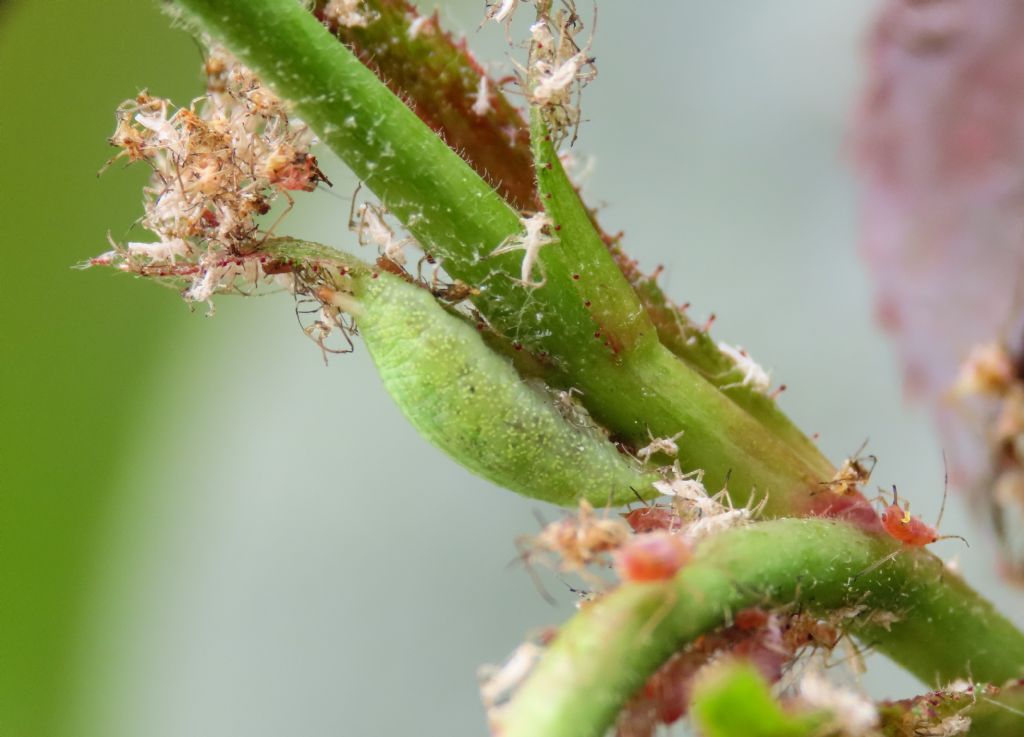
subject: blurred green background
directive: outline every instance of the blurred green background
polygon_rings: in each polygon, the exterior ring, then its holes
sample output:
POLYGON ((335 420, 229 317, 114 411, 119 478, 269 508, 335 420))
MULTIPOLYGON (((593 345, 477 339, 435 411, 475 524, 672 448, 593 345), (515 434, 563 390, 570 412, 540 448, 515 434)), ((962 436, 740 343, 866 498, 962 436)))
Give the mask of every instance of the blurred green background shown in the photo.
MULTIPOLYGON (((154 2, 0 1, 0 209, 3 225, 2 441, 0 445, 0 734, 21 737, 145 737, 304 734, 484 734, 474 674, 479 663, 500 661, 531 627, 562 621, 572 606, 547 607, 513 559, 515 536, 536 530, 535 504, 496 490, 436 453, 410 429, 380 387, 365 351, 324 362, 296 325, 289 297, 220 301, 215 319, 190 312, 172 292, 102 271, 69 268, 106 248, 106 230, 122 241, 139 213, 144 170, 116 165, 100 179, 116 104, 144 88, 185 103, 201 92, 199 51, 185 34, 171 29, 154 2)), ((789 388, 782 405, 838 460, 870 436, 880 485, 897 482, 926 520, 935 517, 942 489, 942 456, 925 416, 903 406, 893 352, 872 322, 870 290, 856 255, 855 195, 842 145, 858 82, 860 43, 870 9, 854 0, 698 3, 602 3, 595 48, 601 75, 585 94, 579 157, 596 154, 597 169, 584 188, 609 230, 626 229, 628 248, 647 268, 665 262, 669 293, 694 304, 694 315, 718 312, 717 338, 744 345, 789 388)), ((337 194, 304 197, 281 231, 356 249, 344 226, 354 181, 337 162, 325 161, 337 194)), ((943 529, 972 539, 969 552, 947 542, 937 552, 960 557, 968 578, 1024 625, 1022 598, 1001 587, 990 570, 991 548, 954 500, 943 529)), ((499 28, 477 29, 483 2, 442 2, 442 16, 496 72, 508 64, 509 51, 499 28)), ((876 695, 910 694, 921 686, 877 658, 866 683, 876 695)))

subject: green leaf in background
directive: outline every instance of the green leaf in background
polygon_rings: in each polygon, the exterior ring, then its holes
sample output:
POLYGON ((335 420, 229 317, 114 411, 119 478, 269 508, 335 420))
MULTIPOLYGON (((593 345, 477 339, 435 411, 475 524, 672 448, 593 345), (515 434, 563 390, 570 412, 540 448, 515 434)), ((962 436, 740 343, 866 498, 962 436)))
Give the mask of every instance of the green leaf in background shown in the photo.
POLYGON ((199 90, 199 54, 186 35, 173 31, 154 3, 110 0, 101 4, 53 0, 46 2, 4 2, 0 7, 0 140, 4 154, 0 174, 0 194, 5 262, 0 280, 3 309, 0 452, 0 508, 2 551, 0 562, 0 734, 21 737, 49 737, 77 732, 66 720, 78 635, 108 514, 115 504, 120 451, 145 398, 141 392, 162 349, 168 346, 168 328, 189 322, 174 294, 155 295, 151 287, 107 272, 77 272, 70 267, 105 249, 108 227, 119 240, 139 215, 139 188, 147 172, 116 165, 99 181, 95 174, 114 151, 105 143, 113 128, 115 105, 146 86, 177 99, 191 99, 199 90))
POLYGON ((767 684, 752 665, 745 663, 723 663, 699 682, 695 690, 692 708, 697 723, 705 737, 799 737, 820 734, 824 719, 815 715, 796 715, 785 712, 772 696, 767 684))

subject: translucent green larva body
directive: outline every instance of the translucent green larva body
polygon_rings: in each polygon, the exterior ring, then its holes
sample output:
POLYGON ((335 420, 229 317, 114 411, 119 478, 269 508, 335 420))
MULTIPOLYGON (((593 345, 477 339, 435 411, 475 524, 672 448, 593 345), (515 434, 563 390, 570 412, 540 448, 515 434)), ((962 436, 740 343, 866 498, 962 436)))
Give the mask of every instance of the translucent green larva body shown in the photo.
POLYGON ((375 279, 365 275, 354 279, 355 295, 360 304, 358 326, 389 393, 419 432, 471 471, 500 485, 524 495, 565 506, 573 506, 583 497, 596 506, 627 503, 637 498, 632 489, 647 496, 656 477, 622 454, 594 427, 581 427, 567 421, 556 407, 549 392, 526 385, 508 360, 488 348, 474 328, 443 309, 428 291, 381 272, 375 279))

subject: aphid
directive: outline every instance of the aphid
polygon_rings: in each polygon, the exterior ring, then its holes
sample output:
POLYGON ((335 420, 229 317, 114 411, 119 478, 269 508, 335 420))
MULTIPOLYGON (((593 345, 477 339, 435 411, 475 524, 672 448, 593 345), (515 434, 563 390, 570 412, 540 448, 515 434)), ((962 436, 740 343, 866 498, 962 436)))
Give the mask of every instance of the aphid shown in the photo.
POLYGON ((615 551, 613 557, 616 572, 623 581, 638 582, 664 581, 673 578, 691 557, 691 549, 689 543, 681 536, 667 531, 659 530, 633 537, 615 551))
POLYGON ((743 631, 751 631, 759 629, 769 622, 770 613, 759 607, 749 607, 739 611, 734 615, 733 620, 734 626, 743 631))
POLYGON ((451 304, 456 304, 472 297, 480 295, 481 291, 477 288, 466 284, 460 280, 456 280, 452 283, 443 285, 436 289, 432 289, 432 293, 438 298, 451 304))
POLYGON ((844 495, 856 492, 860 486, 868 481, 877 463, 877 457, 873 455, 861 456, 863 451, 867 444, 867 439, 853 456, 846 458, 829 482, 823 482, 832 492, 838 495, 844 495))
POLYGON ((613 518, 601 518, 597 516, 592 505, 585 500, 580 500, 578 516, 568 517, 548 525, 537 535, 525 540, 526 548, 524 557, 528 558, 532 552, 540 550, 555 554, 560 560, 559 569, 564 572, 582 572, 586 566, 599 562, 609 553, 618 549, 631 539, 629 528, 620 521, 613 518))
POLYGON ((945 490, 938 519, 934 528, 929 526, 918 517, 911 515, 909 511, 909 502, 904 502, 903 508, 899 507, 898 493, 895 485, 892 486, 893 498, 892 503, 886 506, 881 516, 881 522, 884 529, 890 536, 911 547, 923 547, 943 539, 958 539, 969 545, 964 537, 957 535, 939 535, 936 529, 940 526, 946 500, 945 490))
POLYGON ((284 259, 273 259, 263 263, 262 267, 264 274, 269 275, 290 274, 294 271, 292 263, 284 259))
POLYGON ((675 509, 669 506, 659 505, 645 505, 622 514, 623 518, 635 533, 640 534, 661 530, 679 531, 684 524, 675 509))
POLYGON ((267 178, 274 185, 284 190, 313 192, 321 181, 332 187, 333 185, 319 167, 315 156, 302 152, 296 152, 292 158, 277 164, 267 170, 267 178))
POLYGON ((439 277, 441 266, 435 261, 436 265, 430 283, 430 291, 437 298, 453 305, 481 294, 481 290, 458 279, 451 283, 442 283, 439 277))

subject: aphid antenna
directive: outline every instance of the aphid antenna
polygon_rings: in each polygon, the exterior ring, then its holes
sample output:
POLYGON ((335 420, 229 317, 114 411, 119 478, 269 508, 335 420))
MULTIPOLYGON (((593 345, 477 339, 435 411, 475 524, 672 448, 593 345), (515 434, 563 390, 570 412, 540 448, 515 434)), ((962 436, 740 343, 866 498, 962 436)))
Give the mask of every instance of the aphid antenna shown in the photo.
POLYGON ((326 187, 324 186, 325 182, 319 182, 316 186, 315 191, 320 192, 340 200, 343 201, 345 198, 339 193, 330 188, 332 185, 328 182, 326 187))
POLYGON ((1024 717, 1024 711, 1015 708, 1005 703, 997 701, 985 696, 980 696, 981 700, 985 701, 993 705, 1001 708, 1020 717, 1024 717))
POLYGON ((863 456, 858 455, 859 458, 863 458, 870 461, 870 467, 867 471, 867 476, 870 477, 873 473, 878 462, 878 458, 875 454, 870 454, 863 456))
POLYGON ((198 52, 205 68, 205 66, 208 60, 208 50, 196 36, 190 34, 189 37, 198 52))
POLYGON ((868 435, 865 439, 857 449, 853 456, 854 459, 859 458, 869 444, 870 438, 868 435))
MULTIPOLYGON (((942 453, 944 473, 944 487, 942 500, 938 517, 934 528, 938 530, 941 524, 948 494, 948 479, 949 481, 948 465, 945 450, 943 449, 942 453)), ((956 536, 947 536, 951 538, 956 536)))
POLYGON ((505 566, 506 568, 514 566, 518 563, 522 563, 535 588, 540 595, 542 599, 550 605, 554 606, 558 603, 545 588, 539 575, 531 562, 531 550, 525 545, 529 538, 526 536, 519 536, 515 541, 515 545, 519 554, 505 566))
POLYGON ((840 658, 835 660, 828 659, 826 667, 831 668, 839 668, 851 662, 854 672, 859 669, 866 655, 871 654, 874 648, 873 644, 864 645, 860 645, 845 633, 839 632, 837 640, 830 651, 829 655, 841 644, 849 648, 849 652, 840 658))
MULTIPOLYGON (((571 593, 582 598, 590 596, 592 591, 584 589, 579 589, 574 587, 560 575, 556 572, 554 575, 568 590, 571 593)), ((556 603, 552 599, 552 604, 556 603)))
POLYGON ((755 505, 754 500, 757 496, 753 492, 745 508, 749 510, 750 516, 753 518, 759 517, 762 513, 768 502, 769 498, 769 494, 767 491, 764 496, 755 505))
POLYGON ((613 497, 613 492, 610 488, 609 490, 605 507, 605 512, 604 516, 606 520, 611 517, 611 513, 613 497))
POLYGON ((275 220, 269 229, 265 231, 263 236, 257 244, 261 245, 272 236, 275 230, 290 213, 295 205, 295 200, 284 188, 278 187, 277 190, 287 200, 287 204, 285 208, 275 220))
MULTIPOLYGON (((651 506, 641 495, 639 491, 634 488, 635 487, 629 486, 630 489, 636 497, 636 498, 645 508, 649 508, 651 506)), ((628 504, 627 507, 628 510, 628 504)))
POLYGON ((851 582, 856 580, 868 574, 873 572, 898 556, 903 551, 902 548, 894 551, 869 566, 860 572, 851 577, 851 582))
POLYGON ((352 194, 349 213, 348 226, 350 230, 355 230, 357 224, 355 220, 355 214, 358 195, 364 183, 360 180, 357 184, 352 194))

